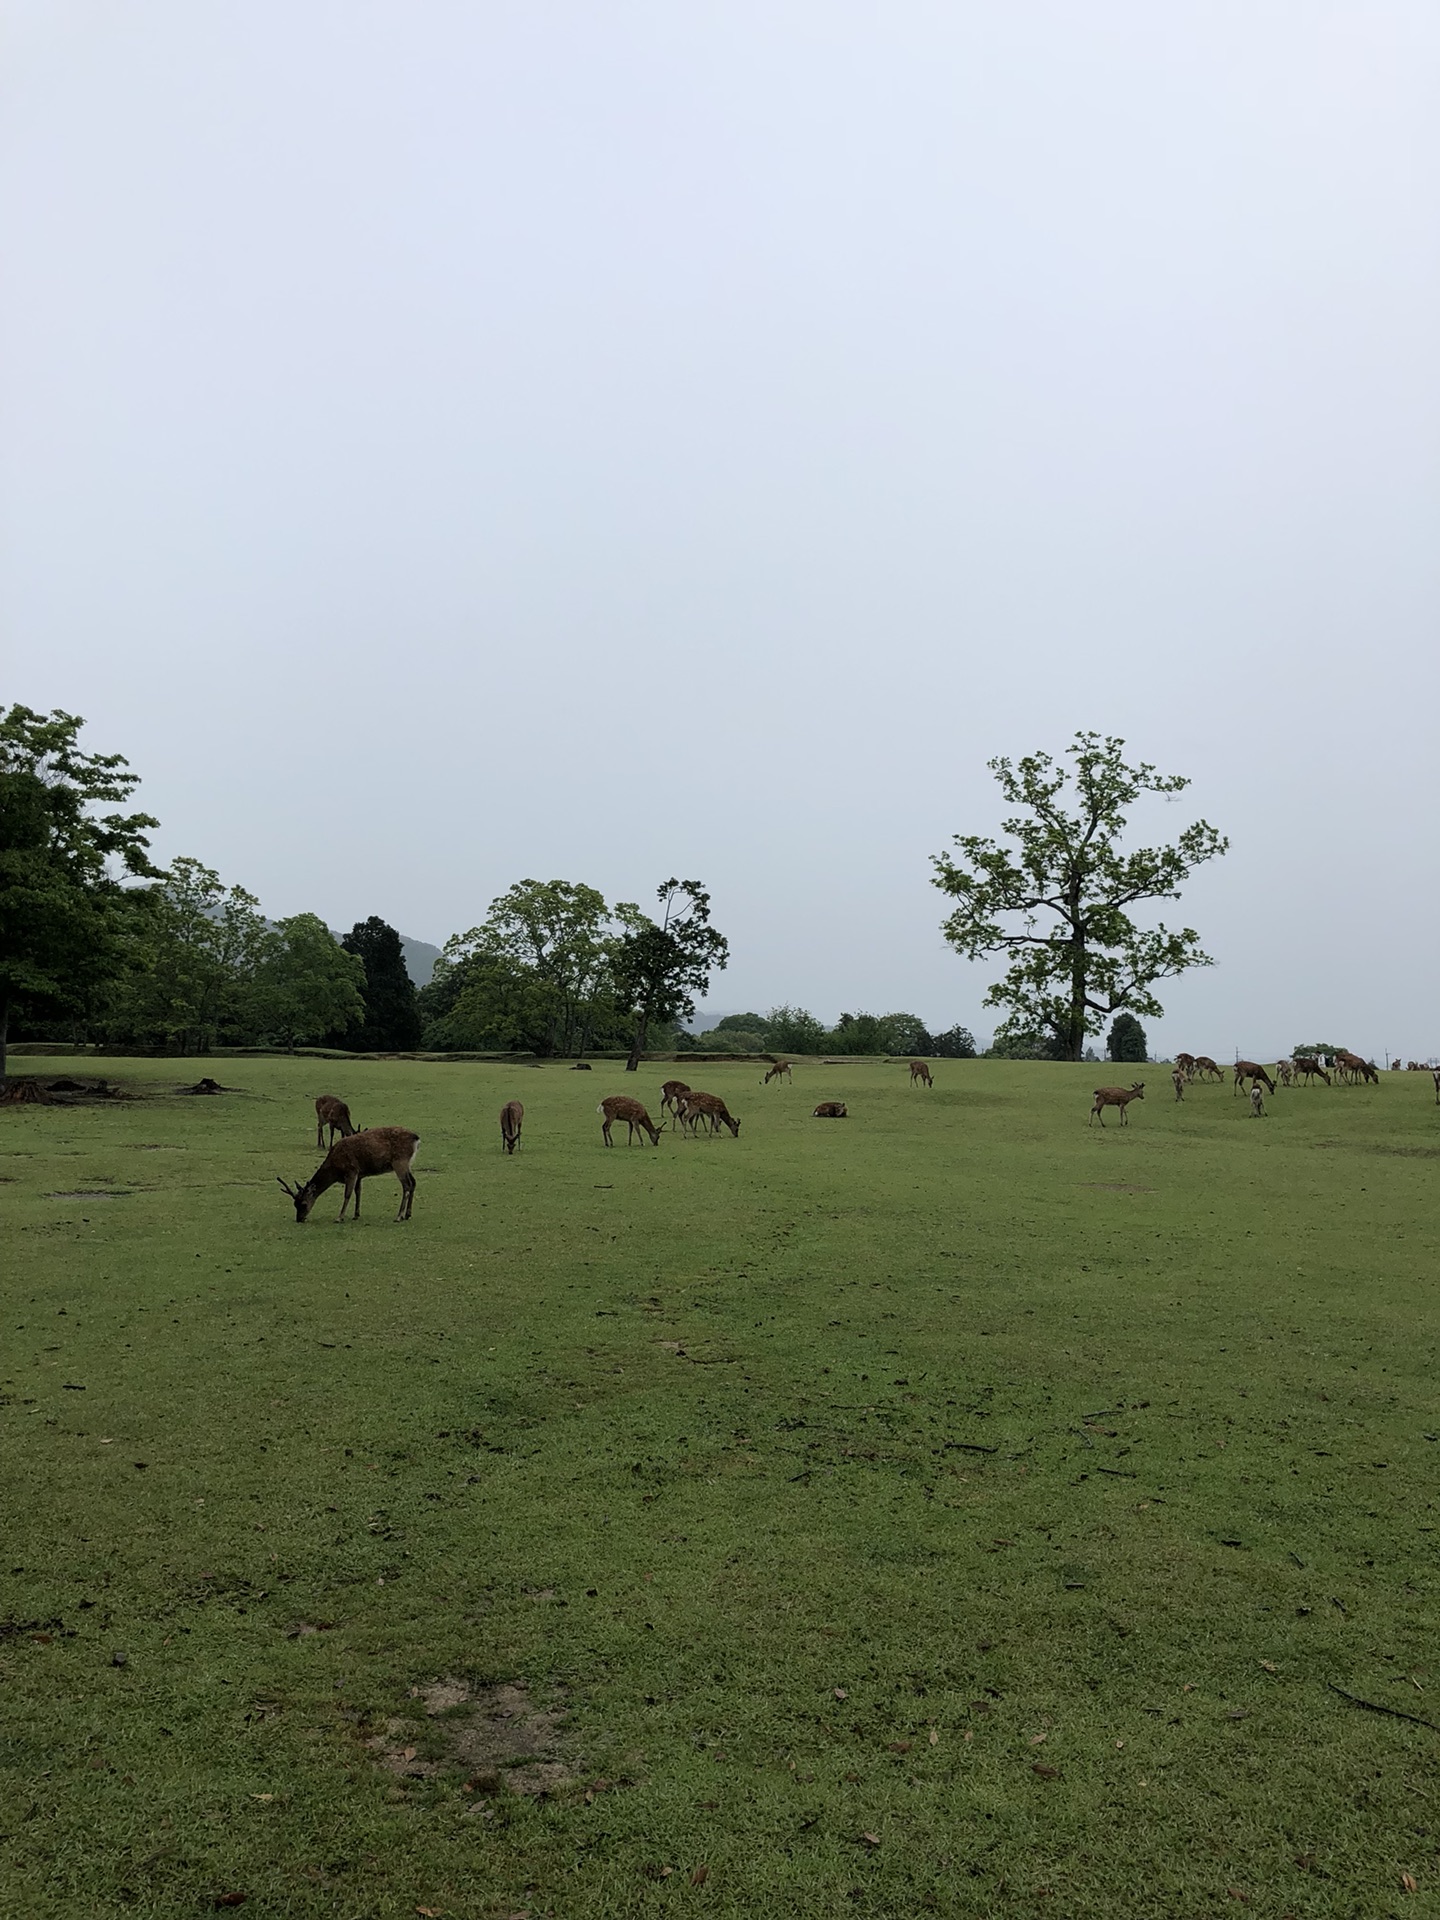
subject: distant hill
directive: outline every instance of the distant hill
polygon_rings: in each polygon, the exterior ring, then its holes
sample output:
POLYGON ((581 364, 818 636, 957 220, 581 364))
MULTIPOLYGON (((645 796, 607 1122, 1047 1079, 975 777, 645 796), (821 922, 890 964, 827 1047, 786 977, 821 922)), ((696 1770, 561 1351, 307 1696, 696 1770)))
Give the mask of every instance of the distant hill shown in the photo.
POLYGON ((400 936, 407 972, 417 988, 428 984, 441 953, 440 947, 401 934, 400 936))

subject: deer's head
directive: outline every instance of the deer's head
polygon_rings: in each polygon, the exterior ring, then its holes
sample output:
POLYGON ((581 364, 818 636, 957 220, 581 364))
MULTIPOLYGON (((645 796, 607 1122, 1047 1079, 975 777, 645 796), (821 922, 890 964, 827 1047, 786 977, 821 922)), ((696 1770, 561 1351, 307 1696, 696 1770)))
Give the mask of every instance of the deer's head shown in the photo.
POLYGON ((303 1186, 290 1184, 277 1175, 277 1180, 294 1204, 297 1225, 307 1220, 316 1198, 316 1194, 309 1182, 303 1186))

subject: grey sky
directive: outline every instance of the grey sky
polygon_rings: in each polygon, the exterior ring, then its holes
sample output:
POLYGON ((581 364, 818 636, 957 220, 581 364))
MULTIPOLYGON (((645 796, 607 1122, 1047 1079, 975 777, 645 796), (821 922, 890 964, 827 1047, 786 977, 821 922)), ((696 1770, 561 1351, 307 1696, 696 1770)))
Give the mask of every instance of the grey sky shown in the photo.
POLYGON ((1326 1036, 1371 1052, 1440 1050, 1435 1000, 1440 268, 1440 12, 1427 0, 926 4, 508 4, 9 0, 0 111, 3 697, 85 713, 92 745, 131 756, 168 854, 195 852, 278 914, 312 908, 340 926, 373 911, 428 940, 470 925, 511 879, 568 877, 640 899, 671 871, 707 880, 735 954, 719 1002, 906 1009, 987 1030, 985 975, 948 955, 926 857, 999 815, 985 761, 1102 728, 1196 785, 1143 823, 1162 834, 1200 812, 1233 836, 1233 853, 1193 884, 1178 915, 1201 929, 1220 966, 1170 990, 1159 1041, 1222 1053, 1326 1036))

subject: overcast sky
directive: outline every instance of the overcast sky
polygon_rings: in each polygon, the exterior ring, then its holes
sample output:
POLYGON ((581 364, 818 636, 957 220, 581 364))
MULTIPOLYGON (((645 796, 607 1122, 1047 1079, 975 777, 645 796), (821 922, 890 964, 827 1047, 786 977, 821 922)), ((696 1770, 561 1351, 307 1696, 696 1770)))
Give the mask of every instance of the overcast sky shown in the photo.
POLYGON ((1440 516, 1440 11, 1431 0, 932 0, 604 0, 334 0, 8 1, 0 105, 2 698, 85 714, 90 746, 130 756, 166 855, 195 853, 279 914, 314 909, 339 928, 371 913, 439 943, 517 877, 585 879, 611 898, 646 899, 669 873, 705 880, 735 957, 711 1004, 909 1011, 988 1032, 987 972, 946 950, 927 860, 957 831, 992 831, 1000 808, 985 762, 1102 729, 1195 785, 1136 824, 1161 837, 1203 814, 1234 842, 1168 915, 1199 927, 1218 965, 1169 989, 1160 1046, 1264 1054, 1313 1037, 1379 1054, 1440 1051, 1436 611, 1440 516))

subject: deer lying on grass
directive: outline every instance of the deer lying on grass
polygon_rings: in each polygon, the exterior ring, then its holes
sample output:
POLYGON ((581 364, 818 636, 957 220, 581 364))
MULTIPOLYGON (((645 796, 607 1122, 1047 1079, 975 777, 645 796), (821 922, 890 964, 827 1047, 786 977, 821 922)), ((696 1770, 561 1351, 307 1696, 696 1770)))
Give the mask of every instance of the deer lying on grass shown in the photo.
POLYGON ((1120 1109, 1122 1125, 1128 1125, 1127 1107, 1131 1100, 1144 1098, 1144 1083, 1136 1082, 1128 1089, 1113 1087, 1102 1087, 1094 1090, 1094 1104, 1091 1111, 1089 1123, 1093 1124, 1094 1118, 1098 1113, 1103 1128, 1105 1124, 1103 1116, 1104 1107, 1116 1106, 1120 1109))
POLYGON ((1215 1061, 1207 1056, 1196 1056, 1194 1065, 1195 1077, 1203 1079, 1213 1079, 1223 1084, 1224 1074, 1215 1061))
POLYGON ((1259 1063, 1248 1061, 1236 1061, 1234 1069, 1234 1082, 1232 1090, 1232 1097, 1240 1092, 1243 1080, 1250 1079, 1252 1083, 1262 1082, 1273 1097, 1276 1090, 1275 1086, 1266 1068, 1259 1063))
POLYGON ((1175 1090, 1176 1102, 1183 1101, 1186 1082, 1186 1075, 1183 1069, 1177 1064, 1171 1075, 1172 1083, 1175 1090))
POLYGON ((1297 1056, 1295 1063, 1296 1075, 1303 1076, 1308 1085, 1316 1074, 1329 1086, 1332 1084, 1330 1076, 1317 1056, 1297 1056))
POLYGON ((506 1103, 500 1114, 500 1126, 502 1137, 502 1150, 508 1154, 513 1154, 520 1142, 524 1113, 523 1105, 518 1101, 513 1100, 506 1103))
POLYGON ((1249 1094, 1251 1117, 1268 1117, 1264 1106, 1262 1090, 1258 1083, 1252 1083, 1249 1094))
POLYGON ((382 1127, 355 1132, 332 1145, 323 1164, 303 1186, 293 1186, 277 1175, 279 1183, 294 1203, 297 1223, 305 1223, 319 1194, 342 1181, 346 1189, 339 1217, 342 1222, 353 1196, 355 1221, 360 1219, 361 1182, 366 1178, 393 1171, 402 1189, 398 1221, 410 1219, 416 1182, 410 1168, 420 1136, 404 1128, 382 1127))
POLYGON ((322 1095, 315 1100, 317 1119, 317 1150, 324 1150, 327 1144, 323 1134, 327 1124, 330 1130, 329 1145, 333 1145, 336 1131, 344 1138, 349 1137, 358 1131, 352 1122, 348 1106, 336 1096, 322 1095))
MULTIPOLYGON (((847 1108, 844 1102, 833 1101, 819 1103, 812 1113, 812 1117, 831 1118, 848 1118, 847 1108)), ((1440 1074, 1437 1074, 1437 1089, 1440 1089, 1440 1074)), ((1440 1092, 1437 1092, 1437 1099, 1440 1099, 1440 1092)))
POLYGON ((688 1084, 673 1078, 662 1084, 662 1113, 668 1110, 675 1111, 679 1097, 691 1091, 688 1084))
POLYGON ((910 1083, 913 1087, 918 1081, 929 1087, 933 1086, 933 1078, 927 1063, 923 1061, 911 1060, 909 1066, 910 1083))
POLYGON ((1197 1064, 1194 1056, 1188 1053, 1181 1053, 1175 1055, 1175 1067, 1185 1076, 1187 1080, 1193 1077, 1197 1064))
POLYGON ((627 1123, 627 1146, 632 1145, 637 1129, 648 1135, 652 1144, 657 1147, 661 1129, 653 1124, 644 1105, 632 1097, 622 1095, 606 1097, 595 1109, 602 1117, 602 1130, 605 1146, 613 1146, 611 1128, 618 1120, 627 1123))
POLYGON ((718 1133, 722 1124, 729 1129, 732 1137, 738 1137, 740 1122, 730 1114, 725 1102, 720 1096, 691 1090, 681 1097, 677 1112, 681 1124, 688 1125, 693 1138, 701 1121, 708 1120, 711 1135, 718 1133))
POLYGON ((760 1084, 768 1085, 772 1079, 777 1080, 783 1078, 788 1082, 792 1081, 791 1064, 787 1061, 779 1061, 771 1065, 760 1084))

